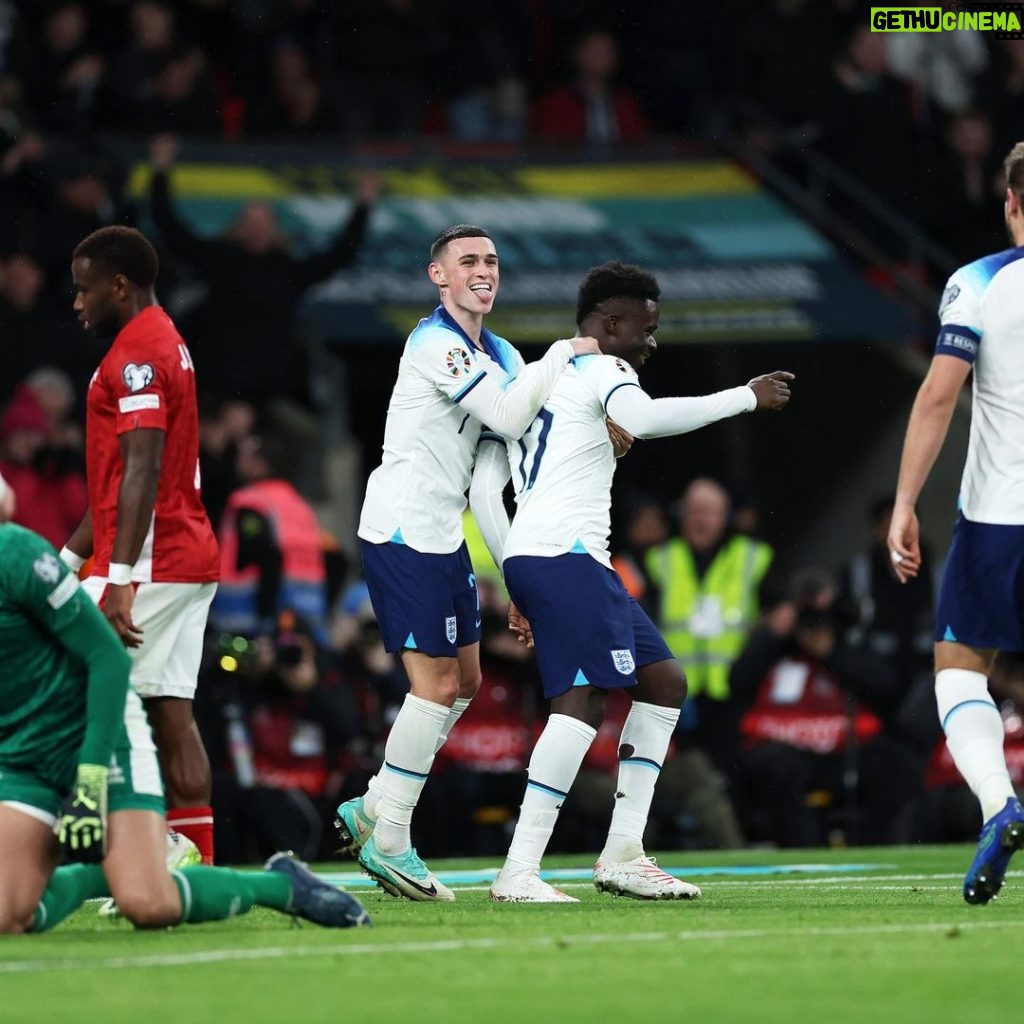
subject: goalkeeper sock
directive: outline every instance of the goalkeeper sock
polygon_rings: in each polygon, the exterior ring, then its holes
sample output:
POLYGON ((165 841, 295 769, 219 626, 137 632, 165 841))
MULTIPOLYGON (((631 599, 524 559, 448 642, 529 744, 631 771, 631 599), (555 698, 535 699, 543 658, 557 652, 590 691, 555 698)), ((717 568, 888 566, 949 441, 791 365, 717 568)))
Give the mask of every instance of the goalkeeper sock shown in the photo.
POLYGON ((199 923, 224 920, 247 913, 255 904, 285 912, 291 904, 292 894, 291 883, 286 876, 274 873, 258 874, 204 866, 198 866, 170 872, 180 894, 182 906, 181 923, 199 923))
POLYGON ((202 857, 203 864, 209 866, 214 864, 214 840, 213 809, 208 806, 169 808, 166 815, 168 826, 193 842, 198 849, 202 857))
POLYGON ((55 870, 37 907, 30 932, 42 932, 51 929, 64 920, 87 900, 111 896, 101 864, 70 864, 55 870))

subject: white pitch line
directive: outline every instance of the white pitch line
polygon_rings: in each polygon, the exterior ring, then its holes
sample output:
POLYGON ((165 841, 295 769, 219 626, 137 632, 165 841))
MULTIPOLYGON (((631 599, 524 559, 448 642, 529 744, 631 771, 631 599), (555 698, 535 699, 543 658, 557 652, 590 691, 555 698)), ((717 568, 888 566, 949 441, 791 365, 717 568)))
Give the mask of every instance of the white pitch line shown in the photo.
MULTIPOLYGON (((864 876, 842 875, 827 877, 734 879, 698 879, 702 887, 710 890, 722 888, 777 888, 781 886, 826 886, 834 888, 845 888, 858 889, 866 886, 884 888, 880 883, 936 881, 940 880, 961 881, 963 876, 957 873, 937 873, 931 874, 881 875, 864 876)), ((592 888, 592 881, 558 881, 558 888, 592 888)), ((456 885, 455 892, 488 891, 489 886, 474 886, 456 885)), ((1019 877, 1024 877, 1024 872, 1007 872, 1007 879, 1012 880, 1015 874, 1019 877)), ((935 888, 951 888, 948 886, 938 886, 935 888)), ((905 888, 905 886, 891 886, 895 888, 905 888)))
POLYGON ((696 941, 740 939, 871 936, 886 934, 912 934, 974 931, 983 929, 1020 928, 1020 920, 953 922, 848 927, 669 931, 597 934, 587 933, 514 939, 491 938, 394 943, 251 948, 131 957, 106 957, 95 960, 78 958, 0 962, 0 974, 40 973, 44 972, 202 965, 232 962, 348 956, 378 956, 393 954, 460 952, 470 950, 567 948, 573 945, 585 946, 609 944, 696 941))

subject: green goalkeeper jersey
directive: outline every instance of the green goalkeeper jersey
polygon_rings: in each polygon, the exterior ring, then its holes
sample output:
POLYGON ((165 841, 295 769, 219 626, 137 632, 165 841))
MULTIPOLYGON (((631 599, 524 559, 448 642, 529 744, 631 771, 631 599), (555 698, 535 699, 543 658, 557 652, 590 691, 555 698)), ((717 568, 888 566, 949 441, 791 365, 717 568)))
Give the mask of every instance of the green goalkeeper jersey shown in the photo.
POLYGON ((79 762, 106 765, 122 732, 129 659, 118 637, 49 544, 33 532, 12 524, 0 525, 0 765, 0 769, 35 777, 63 791, 71 786, 79 762))

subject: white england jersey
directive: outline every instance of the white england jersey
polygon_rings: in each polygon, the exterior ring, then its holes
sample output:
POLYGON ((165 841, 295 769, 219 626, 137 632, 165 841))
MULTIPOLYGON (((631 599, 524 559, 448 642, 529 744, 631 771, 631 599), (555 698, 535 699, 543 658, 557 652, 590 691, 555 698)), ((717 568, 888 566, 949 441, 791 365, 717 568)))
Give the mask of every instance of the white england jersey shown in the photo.
POLYGON ((973 364, 973 405, 969 444, 960 492, 960 510, 969 521, 993 524, 1024 524, 1024 246, 987 256, 962 267, 949 278, 939 309, 941 327, 934 353, 958 357, 973 364))
POLYGON ((517 442, 507 444, 517 507, 504 549, 504 559, 520 555, 551 557, 570 552, 586 553, 611 568, 609 548, 611 492, 616 460, 605 422, 607 399, 622 386, 640 386, 635 371, 622 359, 604 354, 579 356, 562 373, 549 398, 526 434, 517 442))
POLYGON ((372 543, 397 542, 424 553, 445 554, 457 550, 463 542, 462 520, 481 424, 458 404, 488 376, 507 387, 524 365, 520 354, 505 340, 484 329, 481 336, 481 352, 441 305, 428 318, 422 319, 407 339, 387 414, 382 463, 369 477, 357 536, 372 543))

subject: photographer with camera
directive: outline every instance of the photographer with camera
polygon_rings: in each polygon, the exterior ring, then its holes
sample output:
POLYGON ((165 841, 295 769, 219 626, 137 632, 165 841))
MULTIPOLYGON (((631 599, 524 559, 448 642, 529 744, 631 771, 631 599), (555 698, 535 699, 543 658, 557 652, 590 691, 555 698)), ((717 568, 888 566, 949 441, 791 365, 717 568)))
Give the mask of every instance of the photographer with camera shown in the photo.
POLYGON ((330 852, 323 844, 347 767, 349 744, 361 726, 353 692, 315 641, 312 627, 289 611, 279 614, 276 632, 252 641, 225 633, 219 640, 217 700, 222 715, 220 752, 228 770, 216 774, 214 792, 220 858, 228 862, 243 862, 277 849, 290 849, 303 859, 315 860, 330 852))
POLYGON ((748 836, 794 847, 820 846, 837 837, 830 827, 840 828, 842 841, 873 845, 905 839, 909 809, 920 788, 920 774, 914 758, 902 742, 888 735, 888 723, 904 696, 899 678, 888 660, 851 644, 845 635, 854 620, 836 603, 836 587, 828 573, 809 567, 794 574, 790 598, 769 608, 731 669, 730 682, 734 699, 743 706, 740 728, 744 743, 738 766, 739 789, 747 810, 745 824, 748 836))

